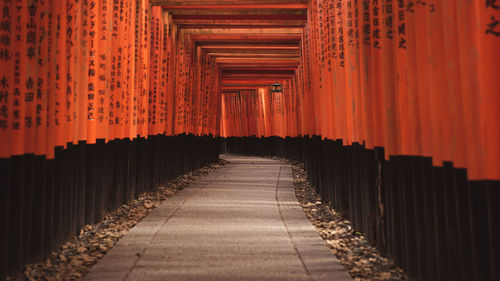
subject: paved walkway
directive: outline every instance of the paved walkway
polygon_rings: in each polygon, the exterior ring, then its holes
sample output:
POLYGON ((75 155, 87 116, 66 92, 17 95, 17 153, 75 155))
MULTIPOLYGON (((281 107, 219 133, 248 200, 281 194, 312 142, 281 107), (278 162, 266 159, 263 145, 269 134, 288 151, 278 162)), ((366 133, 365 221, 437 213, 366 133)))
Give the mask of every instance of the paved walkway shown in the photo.
POLYGON ((306 217, 295 196, 293 188, 291 166, 275 160, 261 158, 226 155, 222 157, 231 163, 192 184, 166 201, 121 239, 91 270, 84 280, 273 280, 352 280, 333 254, 329 250, 306 217))

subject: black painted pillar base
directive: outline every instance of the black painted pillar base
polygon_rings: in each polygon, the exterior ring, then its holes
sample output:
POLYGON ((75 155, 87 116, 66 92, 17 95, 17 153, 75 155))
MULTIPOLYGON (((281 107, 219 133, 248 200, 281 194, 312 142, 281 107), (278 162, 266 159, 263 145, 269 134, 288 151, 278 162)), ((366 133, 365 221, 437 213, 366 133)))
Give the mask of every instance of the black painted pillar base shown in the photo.
POLYGON ((0 224, 2 228, 0 232, 0 279, 26 263, 38 261, 79 232, 82 226, 97 222, 109 211, 170 180, 186 172, 200 168, 218 160, 220 147, 220 139, 210 135, 198 137, 191 135, 167 136, 160 135, 130 140, 116 140, 106 143, 99 139, 96 144, 88 144, 81 142, 76 145, 69 143, 67 149, 56 148, 55 159, 48 160, 41 156, 28 155, 18 156, 0 160, 0 224))
POLYGON ((381 253, 392 259, 405 270, 410 280, 462 280, 492 281, 500 279, 500 181, 468 181, 466 170, 453 167, 453 163, 446 163, 441 167, 432 166, 432 158, 413 156, 393 156, 385 161, 383 148, 366 149, 363 144, 354 143, 345 147, 340 139, 335 141, 323 139, 319 136, 309 136, 282 139, 277 137, 260 138, 254 137, 228 138, 224 140, 227 153, 250 155, 283 157, 303 162, 308 175, 323 199, 331 202, 337 211, 349 217, 357 231, 363 232, 371 245, 377 247, 381 253))

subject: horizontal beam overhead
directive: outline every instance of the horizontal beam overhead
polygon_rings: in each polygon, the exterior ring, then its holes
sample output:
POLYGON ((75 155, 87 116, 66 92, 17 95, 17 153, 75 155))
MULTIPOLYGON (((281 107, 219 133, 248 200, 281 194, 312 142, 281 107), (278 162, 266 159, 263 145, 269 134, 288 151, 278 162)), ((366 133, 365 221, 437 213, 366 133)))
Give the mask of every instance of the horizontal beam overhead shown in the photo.
POLYGON ((160 3, 154 2, 154 5, 158 5, 161 6, 167 10, 196 10, 200 9, 209 10, 216 9, 214 10, 232 9, 236 10, 257 9, 264 9, 268 10, 277 9, 307 9, 307 4, 297 3, 291 3, 275 4, 269 3, 263 4, 265 3, 259 4, 204 4, 206 3, 195 5, 188 5, 184 4, 176 5, 167 5, 160 3))
POLYGON ((236 81, 247 80, 272 79, 281 78, 281 79, 293 77, 293 74, 264 74, 257 76, 234 76, 226 74, 224 75, 223 76, 223 80, 226 81, 236 81))
POLYGON ((212 56, 219 58, 235 58, 248 59, 269 58, 269 59, 276 58, 285 58, 300 59, 300 55, 296 54, 278 54, 274 53, 266 54, 241 53, 223 53, 213 52, 215 53, 210 53, 207 55, 212 56))
POLYGON ((245 5, 250 4, 307 4, 309 0, 151 0, 152 5, 188 5, 186 6, 193 5, 201 5, 205 4, 212 5, 237 4, 241 4, 245 5))
POLYGON ((258 87, 254 88, 233 88, 227 87, 229 88, 223 88, 222 93, 223 94, 239 93, 241 90, 242 92, 240 93, 246 94, 257 94, 259 89, 258 87))
POLYGON ((243 86, 239 87, 224 87, 224 85, 221 89, 223 94, 226 93, 233 93, 239 91, 256 91, 260 88, 263 88, 261 87, 256 87, 258 86, 251 87, 247 87, 243 86))
POLYGON ((263 15, 250 15, 230 14, 220 15, 206 14, 204 15, 189 14, 185 15, 173 15, 173 22, 184 29, 228 29, 247 29, 264 28, 271 29, 275 28, 288 29, 306 26, 307 14, 289 15, 280 14, 276 15, 271 14, 263 15))
POLYGON ((211 45, 201 46, 200 45, 201 49, 206 49, 210 52, 224 51, 229 50, 233 50, 237 49, 242 50, 275 50, 273 51, 280 50, 299 50, 299 46, 295 46, 291 45, 292 46, 278 45, 229 45, 223 44, 225 45, 211 45))
POLYGON ((210 10, 170 10, 164 9, 165 12, 173 16, 182 15, 233 15, 235 14, 243 16, 248 15, 307 15, 307 10, 303 9, 278 9, 280 10, 274 9, 270 10, 260 9, 252 9, 246 10, 238 9, 210 10))
MULTIPOLYGON (((278 81, 282 81, 285 79, 282 77, 278 77, 274 78, 268 77, 269 78, 249 79, 243 79, 239 80, 229 79, 223 79, 222 82, 223 85, 239 85, 258 84, 266 84, 270 85, 278 81)), ((287 78, 289 77, 284 77, 287 78)))
POLYGON ((298 63, 300 62, 298 58, 285 58, 281 57, 261 58, 257 58, 235 57, 219 57, 221 58, 216 58, 216 62, 219 63, 239 63, 239 62, 243 63, 243 64, 247 62, 250 63, 267 63, 271 64, 278 63, 288 63, 293 64, 298 63))
POLYGON ((256 71, 296 71, 297 67, 295 66, 275 66, 277 65, 264 67, 254 66, 245 66, 237 65, 235 66, 227 66, 221 67, 222 72, 229 71, 247 71, 251 70, 256 71))
POLYGON ((183 29, 184 32, 192 34, 198 34, 200 35, 205 34, 207 35, 222 34, 230 36, 235 35, 249 35, 253 36, 260 35, 267 36, 271 35, 276 36, 289 36, 290 34, 294 34, 297 36, 301 36, 304 28, 274 29, 269 29, 263 30, 258 28, 250 29, 233 29, 221 28, 219 29, 208 29, 204 30, 194 29, 183 29))
POLYGON ((226 69, 222 71, 223 76, 224 75, 235 77, 257 76, 260 75, 273 74, 277 75, 281 74, 286 75, 294 75, 296 71, 290 70, 275 70, 265 69, 261 70, 249 69, 226 69))
POLYGON ((278 49, 275 50, 271 49, 263 49, 265 50, 257 49, 242 50, 240 49, 230 49, 223 51, 223 52, 219 50, 209 51, 209 50, 205 48, 205 49, 210 56, 210 54, 225 55, 239 55, 237 54, 246 55, 273 55, 280 56, 278 55, 287 56, 295 56, 300 57, 301 55, 299 50, 297 49, 286 50, 278 49))
MULTIPOLYGON (((222 89, 235 89, 240 88, 240 89, 259 88, 266 88, 271 86, 272 83, 274 83, 276 82, 274 81, 271 83, 264 83, 254 82, 246 84, 233 84, 235 85, 230 84, 222 85, 222 89)), ((283 83, 285 81, 280 81, 278 80, 279 83, 283 83)))
POLYGON ((307 22, 307 12, 308 0, 242 0, 238 1, 230 0, 152 0, 153 5, 162 5, 166 17, 179 28, 183 35, 188 37, 194 47, 202 51, 196 55, 207 56, 210 61, 214 60, 222 75, 221 91, 255 90, 268 87, 273 83, 277 81, 282 83, 286 80, 293 79, 301 60, 301 45, 304 28, 307 22))
POLYGON ((255 14, 251 15, 229 14, 220 15, 208 14, 203 15, 191 14, 185 14, 183 15, 173 15, 172 18, 174 21, 174 23, 183 23, 183 21, 191 21, 214 20, 224 20, 231 21, 229 20, 246 21, 263 21, 267 20, 284 21, 296 21, 298 20, 303 21, 307 21, 307 14, 288 15, 290 14, 255 14))
POLYGON ((217 29, 223 27, 230 29, 234 28, 241 29, 252 29, 257 27, 263 29, 269 29, 284 28, 282 29, 297 27, 305 25, 301 22, 290 22, 277 25, 276 23, 266 22, 257 22, 243 22, 225 23, 203 24, 193 23, 195 24, 179 24, 178 26, 182 28, 197 29, 205 29, 210 28, 217 29))

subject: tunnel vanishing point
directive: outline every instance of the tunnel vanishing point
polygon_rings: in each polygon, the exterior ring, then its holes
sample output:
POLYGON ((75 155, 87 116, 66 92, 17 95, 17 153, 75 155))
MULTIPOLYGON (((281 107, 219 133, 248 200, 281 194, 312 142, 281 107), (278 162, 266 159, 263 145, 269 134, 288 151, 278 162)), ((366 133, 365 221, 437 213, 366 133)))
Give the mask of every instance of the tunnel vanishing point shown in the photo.
POLYGON ((500 89, 500 0, 183 0, 0 0, 0 278, 22 265, 42 258, 79 232, 82 226, 100 221, 104 214, 175 177, 217 161, 220 153, 282 157, 303 162, 311 180, 323 198, 351 220, 356 230, 364 233, 371 244, 405 270, 410 280, 457 280, 500 281, 500 89))

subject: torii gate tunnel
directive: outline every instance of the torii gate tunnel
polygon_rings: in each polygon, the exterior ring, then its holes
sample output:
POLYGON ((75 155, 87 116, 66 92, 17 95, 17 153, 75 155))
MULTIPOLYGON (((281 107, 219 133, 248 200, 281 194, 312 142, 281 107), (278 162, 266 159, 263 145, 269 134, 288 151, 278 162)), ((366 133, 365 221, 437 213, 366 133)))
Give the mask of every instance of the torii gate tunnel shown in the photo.
POLYGON ((100 220, 103 214, 170 179, 217 160, 221 149, 225 152, 283 157, 304 162, 310 177, 324 199, 352 220, 357 231, 363 232, 371 243, 405 270, 411 280, 500 280, 500 3, 495 0, 185 0, 0 0, 0 278, 21 264, 37 260, 75 235, 83 225, 100 220), (282 91, 270 92, 270 85, 277 82, 284 85, 282 91))

